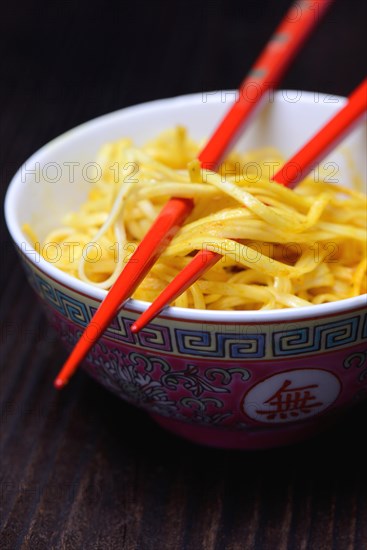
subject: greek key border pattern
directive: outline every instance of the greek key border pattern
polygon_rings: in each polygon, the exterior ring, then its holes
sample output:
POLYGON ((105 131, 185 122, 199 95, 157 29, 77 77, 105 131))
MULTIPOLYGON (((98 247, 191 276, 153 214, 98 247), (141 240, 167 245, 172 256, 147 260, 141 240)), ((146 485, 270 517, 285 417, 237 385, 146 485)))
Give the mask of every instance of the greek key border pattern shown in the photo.
POLYGON ((322 349, 327 350, 346 345, 351 344, 357 340, 360 317, 356 316, 345 320, 338 321, 316 326, 306 326, 292 330, 277 332, 273 334, 273 348, 275 356, 297 355, 307 353, 316 352, 322 349))
POLYGON ((203 357, 230 357, 234 359, 249 358, 261 358, 265 357, 265 352, 266 334, 243 334, 229 333, 223 334, 206 331, 198 331, 179 329, 175 330, 178 352, 203 357))
MULTIPOLYGON (((367 339, 367 314, 355 314, 351 317, 313 326, 312 324, 273 332, 271 339, 268 333, 242 333, 238 331, 219 333, 210 330, 178 328, 174 329, 164 325, 152 324, 137 335, 132 334, 130 328, 134 320, 120 314, 114 320, 106 332, 106 337, 147 350, 160 351, 167 354, 180 354, 200 358, 222 359, 224 357, 234 360, 249 359, 266 359, 295 356, 303 354, 314 354, 323 350, 327 351, 352 345, 357 339, 367 339), (267 349, 271 343, 271 354, 267 349)), ((26 270, 32 286, 48 305, 71 322, 83 328, 88 324, 95 311, 95 307, 86 304, 70 296, 31 269, 26 270)))

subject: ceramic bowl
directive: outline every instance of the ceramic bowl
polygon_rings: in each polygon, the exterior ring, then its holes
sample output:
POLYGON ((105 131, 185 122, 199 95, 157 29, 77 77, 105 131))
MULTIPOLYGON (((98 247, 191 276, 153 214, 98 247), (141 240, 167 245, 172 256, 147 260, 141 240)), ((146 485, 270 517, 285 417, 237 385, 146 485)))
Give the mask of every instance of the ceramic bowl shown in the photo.
MULTIPOLYGON (((83 365, 84 369, 103 386, 127 401, 146 410, 158 423, 176 434, 195 442, 215 446, 244 449, 263 448, 292 443, 313 434, 332 420, 347 407, 367 394, 367 340, 366 295, 329 304, 286 310, 242 312, 238 311, 204 311, 171 307, 139 334, 131 334, 130 326, 147 304, 132 300, 126 302, 103 337, 92 349, 83 365)), ((24 163, 11 182, 6 197, 5 211, 9 231, 20 255, 31 285, 42 301, 50 321, 68 350, 72 348, 105 295, 104 291, 79 281, 58 270, 29 245, 21 229, 24 222, 31 223, 42 240, 48 231, 58 225, 63 214, 76 208, 85 200, 89 187, 96 177, 95 157, 99 147, 106 142, 128 135, 139 145, 163 130, 178 124, 185 125, 194 138, 199 139, 209 135, 236 97, 236 93, 227 91, 197 94, 151 102, 124 109, 93 120, 66 133, 43 147, 24 163)), ((345 102, 344 98, 309 92, 284 90, 268 96, 267 101, 237 145, 238 150, 269 145, 279 148, 287 159, 345 102)), ((357 173, 365 174, 365 132, 361 123, 335 152, 321 163, 321 171, 314 176, 347 185, 357 173)), ((58 251, 49 249, 49 258, 58 251)), ((55 365, 55 375, 61 365, 55 365)))

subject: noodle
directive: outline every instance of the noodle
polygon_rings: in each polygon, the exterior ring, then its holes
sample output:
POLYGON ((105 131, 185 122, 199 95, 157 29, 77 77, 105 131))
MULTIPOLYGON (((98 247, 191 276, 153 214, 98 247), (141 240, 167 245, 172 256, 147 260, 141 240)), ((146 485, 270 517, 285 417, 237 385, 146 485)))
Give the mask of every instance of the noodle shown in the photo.
MULTIPOLYGON (((241 154, 232 152, 216 173, 201 169, 196 157, 201 147, 188 137, 184 128, 179 127, 163 133, 140 149, 125 139, 103 146, 97 159, 102 171, 102 178, 95 183, 86 201, 78 211, 65 216, 62 228, 57 228, 46 237, 42 247, 51 242, 59 247, 60 253, 55 263, 56 267, 86 282, 104 289, 110 288, 166 201, 172 196, 193 198, 195 206, 186 222, 137 289, 133 297, 151 302, 191 259, 195 251, 205 248, 221 253, 223 258, 176 300, 173 305, 203 309, 225 309, 262 310, 297 307, 334 301, 366 293, 366 196, 355 190, 306 178, 294 191, 270 180, 272 167, 285 163, 277 151, 266 149, 241 154), (116 177, 116 165, 120 176, 116 177)), ((37 237, 28 225, 23 227, 33 244, 37 237)))

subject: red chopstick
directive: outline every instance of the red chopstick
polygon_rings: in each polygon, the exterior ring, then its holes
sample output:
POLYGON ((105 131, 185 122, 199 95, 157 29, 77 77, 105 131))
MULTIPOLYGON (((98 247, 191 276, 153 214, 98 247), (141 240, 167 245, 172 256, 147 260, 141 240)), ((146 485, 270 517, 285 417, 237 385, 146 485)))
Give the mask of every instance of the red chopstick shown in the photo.
MULTIPOLYGON (((296 1, 287 13, 250 72, 239 88, 238 98, 211 137, 199 156, 202 167, 214 170, 218 166, 227 150, 232 146, 266 92, 276 86, 293 59, 324 13, 333 0, 302 0, 302 2, 296 1)), ((121 305, 134 291, 192 210, 194 203, 193 199, 172 198, 167 203, 131 257, 120 276, 109 291, 54 382, 56 389, 65 386, 79 364, 113 319, 121 305)))
MULTIPOLYGON (((284 165, 274 176, 272 180, 289 187, 293 187, 305 178, 310 171, 350 132, 367 109, 367 79, 365 79, 348 98, 347 104, 288 161, 284 165)), ((190 263, 177 275, 132 326, 131 330, 134 334, 142 329, 170 303, 174 300, 211 267, 220 260, 222 256, 215 252, 203 249, 198 252, 190 263)))
POLYGON ((265 93, 277 86, 281 78, 300 48, 330 4, 331 0, 321 1, 306 0, 301 2, 295 2, 278 27, 265 48, 255 63, 250 72, 239 88, 238 97, 234 104, 214 132, 198 157, 203 168, 215 170, 227 151, 231 148, 243 131, 245 122, 249 123, 250 115, 263 97, 265 93))

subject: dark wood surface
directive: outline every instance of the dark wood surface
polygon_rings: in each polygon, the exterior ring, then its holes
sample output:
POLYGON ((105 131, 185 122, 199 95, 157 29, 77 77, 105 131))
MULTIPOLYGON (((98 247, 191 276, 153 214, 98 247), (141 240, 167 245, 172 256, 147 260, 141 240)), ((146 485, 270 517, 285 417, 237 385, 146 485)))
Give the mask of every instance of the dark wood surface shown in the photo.
MULTIPOLYGON (((162 431, 142 412, 122 402, 80 372, 67 390, 57 394, 52 388, 53 376, 67 355, 48 326, 37 301, 28 286, 3 224, 1 236, 1 480, 1 549, 19 549, 201 549, 362 550, 367 548, 366 403, 361 403, 328 432, 309 441, 290 447, 259 452, 231 452, 193 446, 162 431)), ((71 1, 59 2, 21 0, 3 3, 0 9, 1 75, 0 99, 1 121, 1 191, 4 195, 10 177, 27 157, 47 141, 72 127, 98 115, 138 102, 185 93, 237 87, 289 4, 289 0, 174 2, 140 2, 119 3, 71 1)), ((282 86, 346 95, 361 81, 365 70, 364 53, 366 26, 365 2, 337 0, 326 21, 322 23, 286 77, 282 86)))

